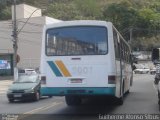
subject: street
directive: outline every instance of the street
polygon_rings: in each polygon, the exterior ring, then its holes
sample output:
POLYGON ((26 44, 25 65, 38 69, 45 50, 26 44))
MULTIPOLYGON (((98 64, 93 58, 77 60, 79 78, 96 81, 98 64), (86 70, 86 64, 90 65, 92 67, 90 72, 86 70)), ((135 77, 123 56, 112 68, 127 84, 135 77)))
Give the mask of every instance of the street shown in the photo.
POLYGON ((55 117, 61 119, 65 118, 72 119, 93 119, 97 120, 99 119, 99 115, 108 114, 159 114, 158 101, 157 94, 154 85, 153 86, 154 75, 146 74, 134 74, 134 81, 133 85, 130 90, 130 93, 126 95, 124 99, 124 103, 122 106, 114 105, 114 101, 110 98, 106 99, 100 99, 94 98, 85 102, 83 105, 75 107, 68 107, 65 103, 64 97, 54 97, 50 98, 46 97, 42 97, 40 101, 36 102, 22 102, 18 101, 13 103, 9 103, 6 97, 6 96, 5 92, 0 92, 0 113, 3 114, 22 114, 22 119, 26 119, 31 118, 38 120, 44 119, 49 120, 54 118, 55 117))

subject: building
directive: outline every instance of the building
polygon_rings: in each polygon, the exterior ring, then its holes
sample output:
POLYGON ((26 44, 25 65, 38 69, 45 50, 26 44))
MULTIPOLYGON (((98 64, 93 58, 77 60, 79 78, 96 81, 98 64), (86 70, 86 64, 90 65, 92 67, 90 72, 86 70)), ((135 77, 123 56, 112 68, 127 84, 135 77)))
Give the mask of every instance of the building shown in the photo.
MULTIPOLYGON (((16 6, 16 16, 17 20, 18 36, 18 50, 17 52, 20 57, 20 62, 16 65, 20 68, 35 68, 39 67, 40 63, 40 59, 41 45, 42 35, 43 27, 45 24, 49 24, 58 22, 61 20, 59 20, 45 16, 42 16, 42 14, 41 9, 30 6, 25 4, 21 4, 16 6)), ((3 55, 13 55, 13 44, 12 39, 13 41, 12 34, 12 20, 9 20, 5 21, 0 21, 0 56, 3 55)), ((4 59, 0 57, 0 61, 4 59)), ((13 17, 14 13, 13 15, 12 13, 12 19, 13 17)), ((13 12, 13 7, 12 10, 13 12)), ((14 63, 9 63, 12 64, 14 63)))

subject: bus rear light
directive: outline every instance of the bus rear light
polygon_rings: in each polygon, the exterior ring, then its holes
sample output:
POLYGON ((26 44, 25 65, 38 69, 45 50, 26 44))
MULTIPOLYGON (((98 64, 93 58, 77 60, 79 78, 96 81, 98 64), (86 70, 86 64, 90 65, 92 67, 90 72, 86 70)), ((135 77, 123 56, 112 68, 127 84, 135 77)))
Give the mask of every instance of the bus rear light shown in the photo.
POLYGON ((46 76, 41 76, 41 84, 46 84, 46 76))
POLYGON ((108 84, 115 84, 116 82, 116 76, 112 75, 109 75, 108 78, 108 84))

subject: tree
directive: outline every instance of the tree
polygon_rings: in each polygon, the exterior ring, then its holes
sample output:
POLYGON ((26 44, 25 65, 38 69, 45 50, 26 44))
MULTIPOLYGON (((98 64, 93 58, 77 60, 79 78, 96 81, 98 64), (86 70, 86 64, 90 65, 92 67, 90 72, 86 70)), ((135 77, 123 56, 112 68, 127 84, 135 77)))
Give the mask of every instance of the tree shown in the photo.
POLYGON ((77 12, 76 8, 73 3, 59 3, 61 4, 57 3, 52 3, 54 4, 49 5, 47 12, 47 15, 51 17, 63 20, 70 20, 76 17, 77 16, 77 12))
POLYGON ((131 3, 127 1, 123 1, 125 2, 117 3, 119 4, 113 3, 109 6, 106 7, 103 12, 104 18, 107 21, 111 21, 116 27, 116 29, 117 27, 119 31, 122 31, 129 28, 130 27, 134 27, 136 26, 135 22, 137 17, 137 11, 131 7, 131 3))
POLYGON ((1 20, 5 20, 8 19, 6 20, 11 19, 11 12, 9 11, 11 11, 10 7, 6 7, 6 8, 1 10, 0 15, 1 20))
POLYGON ((81 18, 84 19, 82 18, 89 19, 100 19, 102 15, 101 9, 99 5, 96 0, 76 0, 75 3, 75 5, 78 11, 79 15, 77 17, 81 19, 81 18))

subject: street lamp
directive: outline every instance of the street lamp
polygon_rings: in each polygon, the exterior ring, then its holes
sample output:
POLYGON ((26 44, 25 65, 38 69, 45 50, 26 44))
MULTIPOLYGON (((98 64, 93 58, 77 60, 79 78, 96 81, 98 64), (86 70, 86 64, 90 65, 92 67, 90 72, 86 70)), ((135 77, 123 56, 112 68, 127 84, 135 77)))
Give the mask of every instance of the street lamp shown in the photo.
POLYGON ((17 55, 18 45, 18 36, 19 34, 27 23, 34 13, 38 10, 40 10, 40 8, 35 9, 27 19, 23 25, 19 30, 17 30, 17 26, 16 15, 16 0, 13 0, 13 5, 14 9, 13 7, 14 11, 13 24, 13 36, 12 34, 13 40, 13 44, 14 54, 13 52, 14 56, 14 81, 18 78, 18 74, 17 63, 20 59, 21 58, 17 55))
POLYGON ((19 34, 27 23, 32 16, 37 10, 41 10, 42 9, 39 8, 35 9, 27 19, 24 24, 21 28, 22 29, 19 29, 17 33, 19 34))

